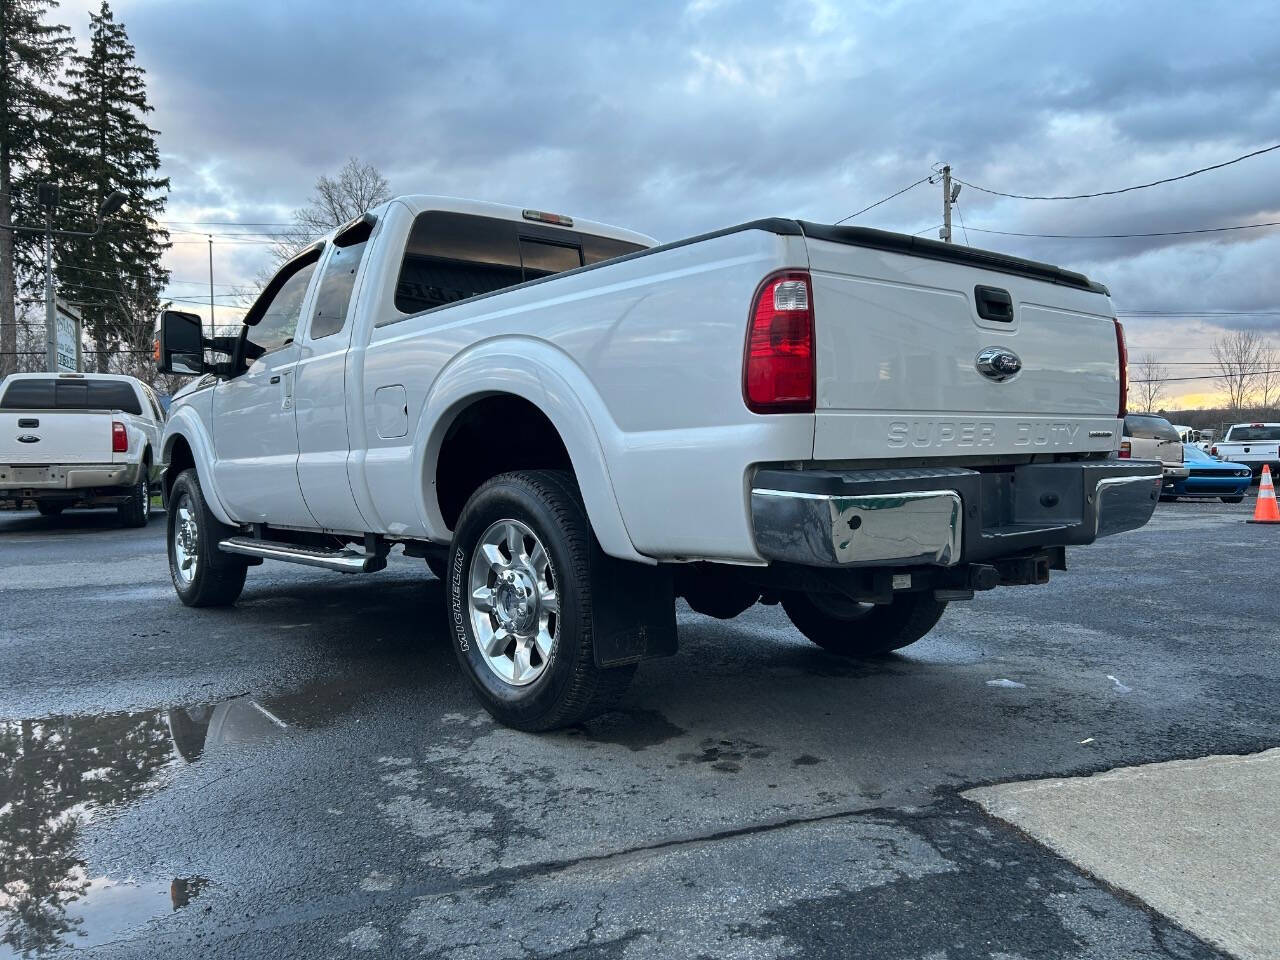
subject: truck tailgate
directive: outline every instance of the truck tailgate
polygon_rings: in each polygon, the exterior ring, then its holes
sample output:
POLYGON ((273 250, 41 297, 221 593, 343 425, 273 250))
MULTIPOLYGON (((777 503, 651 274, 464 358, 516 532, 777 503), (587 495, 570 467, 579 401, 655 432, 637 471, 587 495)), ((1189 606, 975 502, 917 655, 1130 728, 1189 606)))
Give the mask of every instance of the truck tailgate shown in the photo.
MULTIPOLYGON (((813 287, 817 356, 815 459, 861 459, 1109 451, 1118 447, 1119 359, 1113 310, 1106 292, 1079 275, 979 251, 938 250, 941 244, 916 241, 924 255, 890 244, 876 246, 877 231, 856 231, 853 239, 807 238, 813 287), (1004 369, 980 369, 979 355, 988 350, 999 352, 1004 369), (1010 354, 1021 369, 1007 376, 1010 354), (1007 298, 1012 316, 1000 304, 1007 298)), ((842 237, 840 229, 827 228, 827 237, 842 237)))
POLYGON ((0 410, 0 464, 103 464, 112 462, 112 414, 108 412, 87 412, 46 410, 26 411, 0 410))

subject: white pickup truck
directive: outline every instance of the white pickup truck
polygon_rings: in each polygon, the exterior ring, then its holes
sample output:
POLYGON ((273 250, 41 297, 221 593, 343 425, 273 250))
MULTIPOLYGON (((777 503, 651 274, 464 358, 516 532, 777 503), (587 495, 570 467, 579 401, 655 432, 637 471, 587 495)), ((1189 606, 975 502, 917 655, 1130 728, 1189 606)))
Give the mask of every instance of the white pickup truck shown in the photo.
POLYGON ((1223 460, 1242 464, 1250 467, 1256 477, 1260 476, 1264 465, 1269 465, 1273 476, 1280 475, 1280 423, 1271 422, 1235 423, 1226 432, 1222 439, 1210 447, 1211 454, 1223 460))
POLYGON ((951 602, 1000 585, 1040 584, 1065 564, 1065 547, 1145 525, 1161 491, 1160 462, 1117 458, 1126 391, 1124 338, 1105 287, 1054 266, 880 231, 768 218, 663 246, 630 231, 538 211, 424 196, 395 198, 309 247, 280 270, 248 313, 238 337, 204 339, 197 316, 168 312, 160 319, 161 370, 201 375, 174 399, 163 444, 172 582, 185 604, 231 604, 243 588, 246 566, 270 558, 359 573, 381 569, 392 545, 424 559, 445 583, 448 627, 460 662, 485 707, 502 722, 533 731, 571 724, 605 708, 627 684, 637 661, 676 650, 675 596, 703 614, 731 618, 758 602, 781 604, 801 633, 835 654, 878 655, 921 639, 951 602))
POLYGON ((152 388, 132 377, 106 374, 12 374, 0 384, 0 503, 34 501, 41 515, 56 516, 69 506, 116 506, 121 522, 128 526, 145 526, 150 517, 150 490, 160 477, 160 446, 165 416, 152 388))

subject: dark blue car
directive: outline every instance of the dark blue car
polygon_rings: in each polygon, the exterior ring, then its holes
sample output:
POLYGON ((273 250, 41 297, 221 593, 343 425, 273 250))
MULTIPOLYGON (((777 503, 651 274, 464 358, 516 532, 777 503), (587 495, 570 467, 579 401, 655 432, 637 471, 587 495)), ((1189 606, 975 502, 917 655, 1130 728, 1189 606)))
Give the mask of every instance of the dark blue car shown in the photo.
POLYGON ((1171 497, 1220 497, 1224 503, 1240 503, 1250 486, 1252 472, 1247 466, 1214 458, 1194 444, 1184 444, 1185 464, 1190 469, 1189 476, 1175 481, 1171 497))

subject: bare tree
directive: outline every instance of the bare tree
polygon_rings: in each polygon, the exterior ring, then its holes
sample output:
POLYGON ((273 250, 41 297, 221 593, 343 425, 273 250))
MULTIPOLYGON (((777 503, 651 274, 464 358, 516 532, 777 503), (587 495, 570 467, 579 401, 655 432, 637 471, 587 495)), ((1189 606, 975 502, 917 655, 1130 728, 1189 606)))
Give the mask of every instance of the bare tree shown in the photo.
POLYGON ((1218 378, 1227 394, 1228 408, 1234 416, 1252 404, 1255 391, 1258 386, 1259 371, 1266 368, 1261 366, 1264 342, 1260 334, 1254 330, 1235 330, 1218 337, 1212 345, 1211 351, 1219 371, 1218 378))
POLYGON ((1169 374, 1168 368, 1159 362, 1155 354, 1148 352, 1138 359, 1134 367, 1133 387, 1136 404, 1141 412, 1156 412, 1167 391, 1169 374))
POLYGON ((305 205, 294 212, 295 225, 287 229, 272 250, 277 268, 313 240, 389 199, 391 195, 389 183, 376 167, 351 156, 335 177, 322 175, 317 179, 312 194, 305 205))
POLYGON ((1280 404, 1280 353, 1273 344, 1267 343, 1259 350, 1259 365, 1256 380, 1259 405, 1265 411, 1269 411, 1280 404))

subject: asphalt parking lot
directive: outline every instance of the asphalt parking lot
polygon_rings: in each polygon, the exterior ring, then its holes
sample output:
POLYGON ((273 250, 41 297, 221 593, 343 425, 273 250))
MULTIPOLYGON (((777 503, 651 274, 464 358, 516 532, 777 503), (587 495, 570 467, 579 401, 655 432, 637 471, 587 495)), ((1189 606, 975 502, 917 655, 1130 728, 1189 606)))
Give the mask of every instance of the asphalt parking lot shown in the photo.
POLYGON ((1045 587, 997 591, 951 607, 934 634, 897 656, 870 664, 839 660, 804 641, 777 607, 758 607, 733 622, 714 621, 680 608, 680 654, 642 665, 620 711, 561 734, 534 736, 495 727, 466 691, 443 628, 442 591, 421 563, 395 557, 388 571, 361 579, 272 563, 252 570, 241 602, 232 610, 187 610, 173 597, 164 556, 162 513, 144 530, 117 530, 113 512, 0 513, 0 957, 70 947, 100 957, 358 956, 519 957, 1209 957, 1226 955, 1186 925, 1086 871, 962 794, 970 788, 1211 755, 1257 753, 1280 745, 1275 577, 1280 529, 1245 525, 1253 503, 1163 503, 1148 528, 1069 553, 1070 570, 1045 587))

